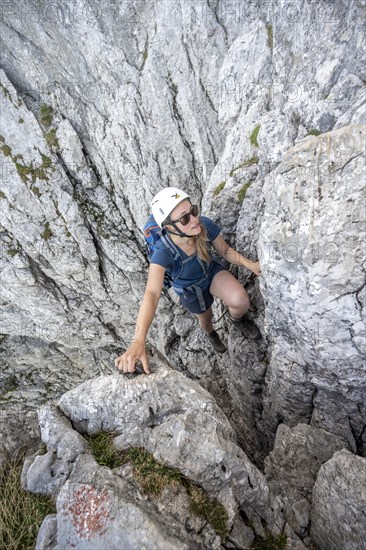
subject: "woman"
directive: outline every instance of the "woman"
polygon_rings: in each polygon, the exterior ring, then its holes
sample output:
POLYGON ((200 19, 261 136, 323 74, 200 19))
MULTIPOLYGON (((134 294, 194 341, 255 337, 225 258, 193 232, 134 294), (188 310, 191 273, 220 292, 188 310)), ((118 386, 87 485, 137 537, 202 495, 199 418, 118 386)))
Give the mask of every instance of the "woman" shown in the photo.
POLYGON ((168 187, 159 192, 152 201, 152 212, 157 223, 162 229, 163 238, 157 242, 151 259, 147 284, 136 322, 136 330, 133 342, 122 356, 115 359, 115 366, 125 373, 134 372, 136 361, 141 361, 145 373, 150 373, 145 345, 146 336, 154 317, 162 290, 166 273, 171 276, 172 286, 179 296, 181 304, 194 314, 216 352, 223 353, 225 348, 212 324, 212 304, 215 296, 219 298, 228 306, 230 318, 234 322, 240 322, 242 327, 249 329, 250 337, 257 339, 261 336, 256 326, 242 318, 249 308, 250 302, 247 292, 232 274, 222 265, 212 260, 206 243, 210 242, 216 252, 230 263, 246 267, 258 276, 261 274, 259 262, 250 261, 228 245, 220 234, 220 227, 207 217, 198 217, 198 208, 191 204, 189 196, 183 191, 173 187, 168 187))

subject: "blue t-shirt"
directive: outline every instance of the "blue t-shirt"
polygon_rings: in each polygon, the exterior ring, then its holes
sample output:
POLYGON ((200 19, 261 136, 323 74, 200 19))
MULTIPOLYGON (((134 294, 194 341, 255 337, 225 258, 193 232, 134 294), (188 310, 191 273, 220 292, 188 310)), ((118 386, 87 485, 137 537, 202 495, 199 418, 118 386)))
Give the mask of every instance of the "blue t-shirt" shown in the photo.
MULTIPOLYGON (((190 259, 183 264, 183 268, 178 278, 173 278, 173 282, 172 287, 176 286, 182 288, 196 284, 203 278, 204 274, 201 264, 203 260, 198 260, 196 252, 190 256, 189 256, 179 247, 174 243, 179 250, 183 259, 190 259)), ((176 263, 174 260, 173 252, 165 246, 163 242, 158 241, 149 263, 160 265, 164 267, 168 275, 171 276, 176 263)), ((205 227, 209 241, 215 240, 221 231, 220 227, 210 219, 204 216, 200 216, 199 220, 205 227)), ((209 265, 206 261, 205 265, 208 270, 212 267, 214 261, 211 261, 209 265)))

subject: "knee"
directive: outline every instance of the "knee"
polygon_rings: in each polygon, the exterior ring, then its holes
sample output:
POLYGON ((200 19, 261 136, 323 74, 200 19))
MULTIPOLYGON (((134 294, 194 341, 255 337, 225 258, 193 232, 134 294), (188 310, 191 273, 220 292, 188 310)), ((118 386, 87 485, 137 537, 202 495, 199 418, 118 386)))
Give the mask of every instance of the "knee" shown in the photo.
POLYGON ((243 288, 243 292, 236 292, 232 294, 230 301, 230 305, 231 307, 239 309, 245 312, 249 309, 250 304, 250 300, 248 295, 244 289, 243 288))

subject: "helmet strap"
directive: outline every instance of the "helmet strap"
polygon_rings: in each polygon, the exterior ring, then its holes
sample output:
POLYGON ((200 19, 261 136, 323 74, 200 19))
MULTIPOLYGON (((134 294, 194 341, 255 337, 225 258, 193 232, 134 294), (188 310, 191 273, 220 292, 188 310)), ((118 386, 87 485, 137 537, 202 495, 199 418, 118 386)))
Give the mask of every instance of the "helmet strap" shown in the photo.
POLYGON ((167 233, 179 236, 183 238, 186 237, 193 237, 196 235, 188 235, 183 232, 179 229, 175 223, 170 221, 168 224, 173 226, 176 229, 177 233, 174 232, 166 228, 168 227, 164 226, 164 229, 167 233))

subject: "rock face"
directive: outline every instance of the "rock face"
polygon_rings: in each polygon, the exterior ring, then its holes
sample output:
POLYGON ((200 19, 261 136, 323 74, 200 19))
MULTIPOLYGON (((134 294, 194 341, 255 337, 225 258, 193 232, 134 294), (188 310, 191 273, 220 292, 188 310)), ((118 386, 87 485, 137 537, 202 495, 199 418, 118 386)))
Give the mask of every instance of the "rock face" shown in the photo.
POLYGON ((302 539, 309 541, 309 534, 310 514, 313 489, 320 466, 330 460, 335 452, 343 449, 343 444, 340 438, 323 430, 303 424, 298 425, 292 429, 282 423, 277 430, 274 448, 265 461, 265 470, 267 479, 271 492, 272 499, 282 511, 284 518, 294 532, 302 539))
MULTIPOLYGON (((4 312, 2 322, 3 382, 14 381, 4 403, 18 403, 25 396, 36 405, 94 375, 112 373, 114 358, 132 339, 135 317, 146 279, 147 264, 141 233, 152 195, 167 184, 184 187, 209 215, 221 224, 225 237, 250 258, 260 256, 263 272, 260 283, 247 287, 259 307, 256 321, 266 339, 258 346, 252 346, 221 317, 224 312, 216 303, 217 327, 229 348, 229 356, 221 360, 211 353, 194 322, 163 295, 149 341, 181 371, 196 378, 231 410, 231 421, 246 451, 259 463, 272 446, 277 425, 283 420, 293 425, 304 420, 341 436, 352 449, 364 454, 365 403, 359 381, 365 378, 360 362, 365 346, 362 334, 364 293, 360 237, 362 211, 354 208, 362 191, 361 125, 364 121, 365 89, 360 55, 364 42, 364 7, 358 2, 262 4, 236 2, 231 9, 223 0, 216 3, 152 1, 108 4, 102 9, 83 0, 71 4, 60 1, 6 4, 2 8, 1 136, 2 182, 2 260, 4 312), (209 379, 213 368, 221 372, 221 387, 209 379), (5 359, 15 351, 15 364, 5 359), (337 229, 331 234, 329 215, 337 229), (305 138, 308 132, 321 136, 305 138)), ((237 273, 242 283, 248 282, 248 271, 237 273)))
POLYGON ((218 548, 221 542, 212 529, 193 517, 186 502, 187 497, 183 488, 168 492, 157 501, 143 495, 132 475, 129 465, 110 470, 97 464, 82 433, 90 435, 104 431, 113 433, 115 446, 120 450, 143 446, 161 463, 178 469, 193 483, 198 484, 211 496, 223 503, 228 513, 228 528, 233 527, 233 540, 253 540, 253 531, 237 518, 240 509, 253 525, 260 525, 262 520, 275 529, 276 519, 271 509, 268 488, 265 478, 249 460, 237 444, 235 434, 227 419, 209 393, 179 373, 154 363, 151 376, 142 375, 129 379, 118 374, 91 379, 63 395, 56 405, 48 404, 39 411, 39 421, 42 440, 47 446, 47 453, 27 458, 23 466, 22 483, 25 488, 34 492, 52 495, 57 498, 57 522, 52 516, 46 519, 39 533, 37 548, 134 548, 138 547, 205 548, 218 548))
MULTIPOLYGON (((229 351, 218 357, 210 349, 195 320, 181 308, 173 294, 163 295, 148 339, 152 354, 159 354, 189 379, 194 379, 213 396, 229 419, 242 449, 260 468, 275 444, 277 428, 283 423, 292 429, 303 424, 353 452, 366 457, 365 323, 364 187, 366 78, 361 54, 365 47, 365 7, 360 0, 321 2, 215 2, 150 0, 96 3, 41 0, 37 2, 4 2, 1 8, 0 133, 1 187, 1 257, 2 291, 0 395, 1 447, 8 451, 34 444, 39 434, 34 413, 39 406, 95 376, 109 377, 114 371, 114 359, 132 340, 136 315, 145 284, 148 264, 141 232, 152 196, 167 184, 183 187, 211 218, 222 226, 225 239, 248 257, 261 260, 262 276, 253 282, 247 269, 232 268, 258 308, 254 318, 264 338, 258 344, 247 340, 238 328, 229 324, 224 306, 214 303, 215 324, 229 351)), ((295 548, 309 515, 310 487, 315 474, 310 458, 307 495, 295 494, 289 478, 285 489, 275 465, 276 447, 269 472, 274 493, 286 504, 286 530, 295 548)), ((70 472, 57 456, 60 479, 52 489, 57 492, 70 472)), ((161 449, 148 430, 142 430, 140 435, 158 455, 161 449)), ((44 538, 53 538, 55 518, 49 518, 42 531, 44 538)), ((280 502, 270 504, 278 528, 280 502)), ((47 468, 54 458, 48 455, 37 460, 47 468)), ((235 535, 249 540, 241 523, 235 535)), ((196 477, 203 476, 197 456, 196 477)), ((37 485, 37 467, 29 478, 37 485)), ((52 444, 61 452, 62 444, 56 438, 52 444)), ((177 531, 168 539, 173 548, 177 531)), ((88 408, 88 418, 99 421, 88 408)), ((186 417, 191 430, 195 419, 186 417)), ((235 502, 243 502, 233 489, 235 502)), ((76 404, 69 414, 78 415, 76 404)), ((145 422, 146 407, 140 412, 145 422)))
POLYGON ((345 450, 343 450, 334 454, 333 458, 321 467, 314 487, 311 519, 312 525, 311 533, 314 540, 322 549, 337 550, 341 548, 346 548, 352 550, 364 550, 366 546, 365 534, 366 530, 366 459, 355 456, 345 450))
POLYGON ((264 402, 264 418, 273 431, 280 420, 292 425, 305 419, 313 425, 339 435, 352 450, 364 452, 364 442, 366 380, 365 361, 366 346, 365 333, 365 284, 363 235, 365 182, 364 169, 365 126, 351 125, 317 137, 309 137, 288 151, 280 165, 264 183, 266 206, 262 220, 259 244, 264 272, 262 292, 265 297, 266 324, 272 350, 270 367, 267 372, 267 398, 264 402))

